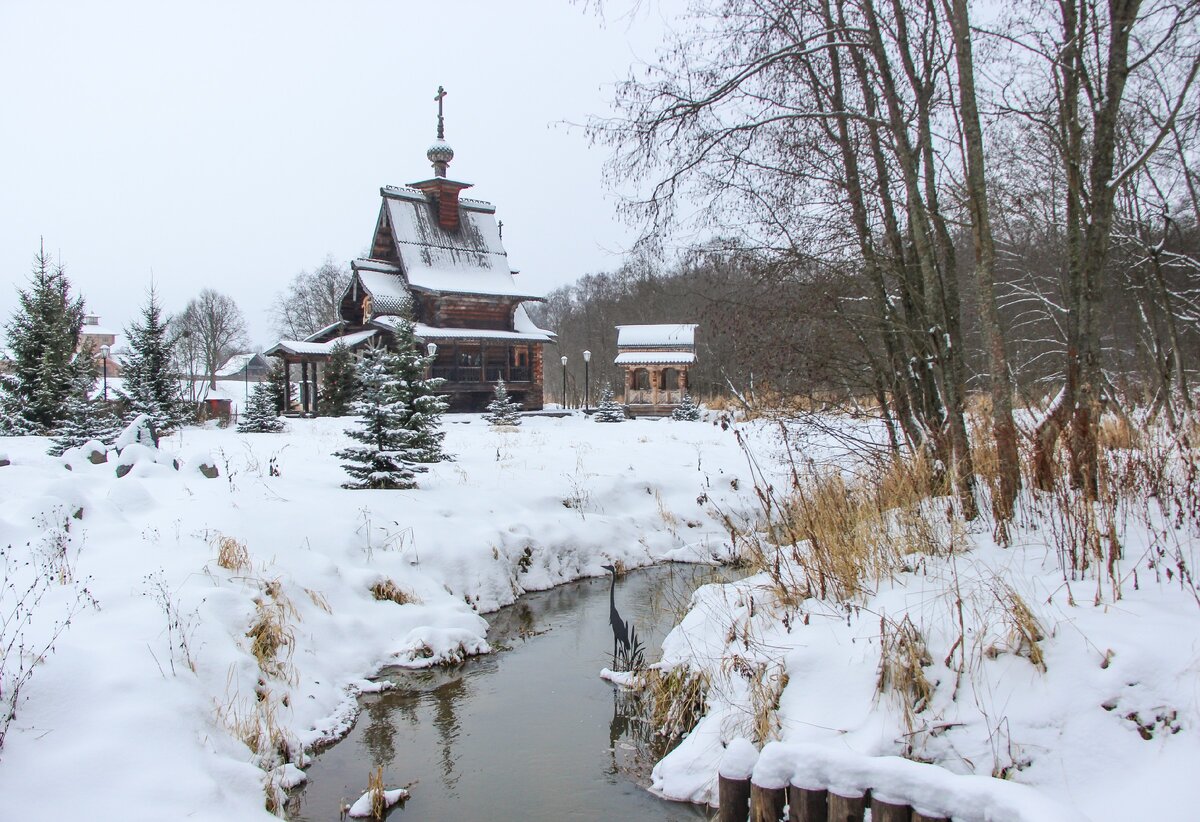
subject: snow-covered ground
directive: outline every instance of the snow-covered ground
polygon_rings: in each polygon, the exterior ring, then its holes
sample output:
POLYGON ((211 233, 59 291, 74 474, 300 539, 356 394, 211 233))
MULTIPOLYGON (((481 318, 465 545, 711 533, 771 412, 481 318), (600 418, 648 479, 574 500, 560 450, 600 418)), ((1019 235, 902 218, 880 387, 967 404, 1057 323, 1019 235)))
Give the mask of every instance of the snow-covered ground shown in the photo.
POLYGON ((512 602, 520 593, 603 572, 603 564, 643 565, 667 557, 705 561, 729 542, 717 511, 745 511, 752 505, 746 463, 731 434, 709 424, 642 420, 606 425, 577 417, 533 417, 517 429, 493 430, 475 415, 446 417, 447 449, 456 461, 437 464, 413 491, 348 491, 333 452, 347 445, 347 419, 290 420, 286 434, 242 435, 230 430, 190 428, 163 440, 157 462, 143 453, 126 476, 116 477, 116 458, 94 465, 78 452, 62 460, 45 456, 45 438, 6 438, 1 444, 12 465, 0 467, 0 545, 10 557, 9 581, 20 591, 38 567, 58 570, 25 630, 26 647, 36 652, 64 613, 77 606, 72 623, 36 663, 0 755, 0 819, 35 818, 43 811, 101 819, 266 819, 263 763, 277 763, 271 782, 292 784, 299 772, 282 763, 307 746, 338 736, 352 718, 355 695, 384 664, 427 665, 488 650, 482 613, 512 602), (376 600, 371 587, 390 581, 411 603, 376 600), (219 477, 208 479, 198 469, 203 462, 217 466, 219 477), (224 545, 229 568, 217 562, 224 545), (238 567, 239 546, 249 561, 238 567))
POLYGON ((668 798, 715 803, 717 768, 755 769, 755 762, 728 756, 763 735, 763 705, 778 705, 775 720, 754 777, 816 787, 829 778, 849 796, 873 785, 902 804, 920 799, 927 812, 967 820, 1060 820, 1196 819, 1193 778, 1200 768, 1200 599, 1188 573, 1200 556, 1193 490, 1181 486, 1163 518, 1158 499, 1128 500, 1119 506, 1110 532, 1102 514, 1099 543, 1105 552, 1082 571, 1063 571, 1059 550, 1084 552, 1080 519, 1052 515, 1047 499, 1035 506, 1027 493, 1008 547, 996 545, 987 522, 951 529, 945 517, 948 500, 932 501, 923 509, 944 550, 937 555, 908 553, 895 569, 844 604, 796 595, 805 580, 788 546, 779 547, 780 577, 796 582, 784 598, 767 571, 728 586, 707 586, 696 593, 691 611, 665 642, 662 664, 708 672, 708 715, 654 771, 654 789, 668 798), (905 689, 902 674, 890 668, 884 688, 883 647, 906 635, 921 637, 924 653, 889 655, 900 664, 917 658, 930 690, 905 689), (953 774, 1001 775, 1037 789, 1037 796, 1007 790, 1011 784, 975 776, 956 781, 940 771, 923 783, 922 768, 896 767, 895 754, 937 764, 953 774), (1111 535, 1120 543, 1111 565, 1106 564, 1111 535))
MULTIPOLYGON (((354 697, 385 664, 423 666, 487 651, 482 613, 617 561, 632 567, 665 558, 705 561, 730 551, 727 521, 743 527, 757 510, 748 461, 731 432, 709 424, 642 420, 606 426, 578 417, 531 417, 517 430, 494 430, 473 415, 447 416, 447 448, 457 460, 433 466, 414 491, 346 491, 334 452, 345 445, 347 420, 291 420, 286 434, 239 435, 232 430, 191 428, 165 440, 156 461, 144 453, 120 479, 115 458, 96 466, 79 454, 50 459, 40 437, 0 440, 0 538, 15 595, 39 569, 55 577, 25 629, 25 662, 34 666, 0 756, 0 819, 35 818, 45 810, 104 819, 265 819, 264 797, 304 777, 288 760, 302 762, 304 748, 338 737, 353 717, 354 697), (72 606, 77 610, 50 653, 34 658, 72 606), (218 467, 215 480, 199 472, 204 462, 218 467), (388 587, 401 604, 371 594, 388 587)), ((1165 523, 1151 500, 1140 512, 1126 507, 1113 529, 1124 554, 1111 566, 1063 575, 1059 554, 1077 525, 1026 507, 1007 547, 996 545, 986 521, 965 529, 947 524, 944 500, 934 500, 923 523, 947 549, 931 555, 913 553, 846 605, 780 594, 768 573, 697 591, 691 612, 664 644, 664 663, 708 671, 708 716, 654 771, 654 790, 672 798, 715 802, 715 776, 723 759, 766 730, 775 737, 758 764, 785 779, 805 779, 828 765, 847 779, 882 780, 900 794, 929 773, 887 757, 901 752, 941 766, 925 795, 931 810, 968 802, 978 818, 1003 819, 1005 807, 1068 808, 1093 820, 1194 819, 1191 777, 1200 765, 1200 600, 1179 574, 1198 560, 1194 518, 1165 523), (894 649, 909 629, 921 637, 928 692, 917 704, 897 686, 877 691, 884 641, 894 649), (1037 791, 992 791, 995 780, 950 775, 997 773, 1037 791)), ((756 464, 779 489, 788 485, 771 425, 742 425, 756 464)), ((844 461, 828 432, 791 440, 799 459, 844 461)), ((779 575, 799 578, 786 545, 779 555, 779 575)))

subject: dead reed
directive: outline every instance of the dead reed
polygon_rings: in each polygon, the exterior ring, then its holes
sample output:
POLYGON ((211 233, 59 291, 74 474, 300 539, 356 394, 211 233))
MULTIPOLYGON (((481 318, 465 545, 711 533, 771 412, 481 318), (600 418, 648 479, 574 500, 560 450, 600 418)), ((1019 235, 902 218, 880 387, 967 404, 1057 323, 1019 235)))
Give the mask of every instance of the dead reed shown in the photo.
POLYGON ((377 581, 371 586, 370 590, 375 600, 380 601, 390 601, 400 605, 413 604, 420 604, 421 600, 412 593, 403 589, 393 580, 388 577, 377 581))

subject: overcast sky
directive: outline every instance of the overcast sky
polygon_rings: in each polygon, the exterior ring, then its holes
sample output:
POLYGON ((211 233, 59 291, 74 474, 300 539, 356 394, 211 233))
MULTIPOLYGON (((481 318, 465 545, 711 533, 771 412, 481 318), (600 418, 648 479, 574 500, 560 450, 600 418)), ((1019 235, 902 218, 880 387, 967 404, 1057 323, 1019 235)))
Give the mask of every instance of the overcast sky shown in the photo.
POLYGON ((328 254, 343 264, 366 251, 378 211, 380 185, 409 183, 432 176, 425 152, 435 135, 437 86, 446 86, 446 135, 456 154, 449 176, 476 184, 466 195, 496 203, 511 262, 527 285, 543 292, 590 272, 614 269, 631 238, 600 178, 607 148, 589 148, 581 131, 561 125, 606 112, 612 86, 637 62, 651 59, 666 24, 661 6, 642 9, 635 20, 602 20, 569 0, 391 2, 73 2, 0 0, 0 318, 10 319, 42 236, 105 327, 122 327, 136 314, 152 276, 167 311, 178 311, 205 286, 236 298, 257 346, 273 342, 268 305, 298 271, 317 267, 328 254))

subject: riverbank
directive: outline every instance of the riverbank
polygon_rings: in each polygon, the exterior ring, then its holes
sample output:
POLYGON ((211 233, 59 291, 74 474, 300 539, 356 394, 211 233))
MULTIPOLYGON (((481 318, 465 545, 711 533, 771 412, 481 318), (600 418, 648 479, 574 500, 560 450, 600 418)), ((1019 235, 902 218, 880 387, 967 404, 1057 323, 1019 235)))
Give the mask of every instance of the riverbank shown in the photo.
POLYGON ((457 458, 421 476, 419 490, 400 492, 345 491, 334 451, 346 445, 345 420, 292 420, 282 435, 240 435, 230 430, 190 429, 164 440, 159 461, 142 460, 120 479, 113 463, 94 465, 78 454, 67 462, 46 456, 44 438, 10 438, 3 444, 11 465, 0 467, 0 532, 9 562, 8 580, 20 587, 39 574, 53 579, 25 627, 26 664, 33 666, 0 755, 0 817, 41 813, 52 801, 55 813, 130 819, 260 819, 282 801, 281 789, 299 779, 305 749, 346 732, 358 693, 375 687, 367 678, 389 664, 421 668, 488 651, 484 613, 514 601, 522 593, 601 573, 604 563, 636 567, 666 558, 706 561, 727 551, 725 515, 753 511, 753 498, 744 456, 731 433, 709 424, 642 420, 606 426, 579 417, 530 419, 516 431, 495 431, 473 416, 447 418, 447 450, 457 458), (45 651, 56 622, 72 612, 71 623, 45 651), (220 471, 213 480, 198 472, 204 462, 220 471))

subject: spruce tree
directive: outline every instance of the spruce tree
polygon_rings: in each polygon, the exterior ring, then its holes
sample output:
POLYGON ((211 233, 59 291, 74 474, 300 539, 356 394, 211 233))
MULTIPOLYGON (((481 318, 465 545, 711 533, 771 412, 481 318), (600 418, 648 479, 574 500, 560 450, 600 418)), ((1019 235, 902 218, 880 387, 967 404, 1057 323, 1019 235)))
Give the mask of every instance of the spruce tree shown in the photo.
POLYGON ((358 390, 354 358, 348 347, 339 342, 334 344, 330 357, 323 370, 322 386, 323 390, 322 403, 322 412, 328 416, 344 416, 348 414, 358 390))
POLYGON ((123 390, 116 392, 127 405, 128 415, 132 417, 141 414, 148 414, 160 435, 168 433, 184 423, 189 412, 182 395, 180 379, 173 366, 170 334, 152 285, 145 305, 142 309, 140 319, 125 329, 128 340, 130 352, 122 361, 123 390))
POLYGON ((671 415, 673 420, 682 421, 698 421, 700 418, 700 410, 688 393, 684 393, 680 405, 674 409, 671 415))
POLYGON ((294 398, 294 391, 288 375, 288 370, 284 361, 280 358, 275 358, 266 376, 266 383, 270 388, 270 395, 278 413, 282 414, 290 409, 294 398))
POLYGON ((357 376, 361 391, 352 409, 360 417, 357 429, 347 429, 346 434, 360 444, 337 452, 333 455, 346 461, 342 466, 353 480, 342 484, 345 489, 400 489, 416 487, 415 474, 428 470, 411 444, 411 432, 405 428, 405 421, 412 415, 408 403, 409 393, 401 375, 400 355, 383 349, 370 350, 358 364, 357 376))
POLYGON ((67 450, 94 440, 107 444, 111 443, 119 431, 120 425, 107 403, 89 396, 95 380, 95 371, 91 369, 80 373, 75 382, 73 390, 66 404, 64 418, 54 431, 53 442, 47 453, 59 457, 67 450))
POLYGON ((400 379, 405 409, 401 416, 401 428, 408 432, 408 445, 416 463, 433 463, 449 459, 441 447, 445 434, 439 427, 441 417, 448 407, 445 397, 436 393, 446 380, 425 377, 434 358, 420 353, 410 323, 406 322, 394 329, 394 339, 397 373, 400 379))
POLYGON ((504 382, 501 378, 497 383, 494 390, 494 398, 486 407, 487 412, 483 418, 495 426, 516 426, 521 424, 520 414, 522 410, 521 404, 511 399, 504 382))
POLYGON ((284 427, 284 423, 279 417, 273 389, 268 382, 259 382, 254 388, 246 410, 237 426, 238 433, 276 433, 282 431, 284 427))
POLYGON ((624 408, 621 404, 615 401, 614 394, 610 384, 606 384, 601 393, 598 408, 592 418, 597 422, 621 422, 626 420, 624 408))
POLYGON ((19 291, 19 307, 5 329, 13 360, 13 372, 0 380, 0 425, 6 434, 45 434, 57 428, 65 418, 68 401, 87 368, 90 352, 77 353, 84 312, 83 299, 70 295, 70 285, 62 265, 52 267, 43 248, 36 256, 29 289, 19 291))

